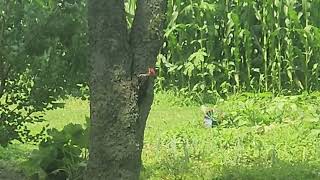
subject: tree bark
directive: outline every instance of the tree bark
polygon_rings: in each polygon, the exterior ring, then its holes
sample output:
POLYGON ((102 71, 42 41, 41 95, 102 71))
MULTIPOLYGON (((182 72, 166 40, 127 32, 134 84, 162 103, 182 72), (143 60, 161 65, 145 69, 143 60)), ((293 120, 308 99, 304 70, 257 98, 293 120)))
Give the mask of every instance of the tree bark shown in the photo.
POLYGON ((140 174, 141 164, 141 154, 143 146, 143 138, 146 122, 153 100, 153 84, 154 79, 151 77, 140 77, 137 75, 146 73, 149 67, 154 67, 156 62, 156 57, 162 44, 163 28, 165 18, 166 0, 138 0, 136 14, 131 31, 129 35, 125 17, 124 4, 124 0, 88 0, 88 9, 89 34, 91 71, 90 86, 90 109, 91 123, 90 130, 89 159, 86 179, 97 180, 138 179, 140 174))

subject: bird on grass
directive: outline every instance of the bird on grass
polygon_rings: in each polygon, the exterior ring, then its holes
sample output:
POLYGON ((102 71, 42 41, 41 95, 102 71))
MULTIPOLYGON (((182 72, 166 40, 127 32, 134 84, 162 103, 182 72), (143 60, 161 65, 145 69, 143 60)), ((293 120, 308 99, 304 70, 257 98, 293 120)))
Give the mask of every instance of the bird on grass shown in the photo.
POLYGON ((202 105, 201 108, 201 109, 204 114, 204 118, 203 123, 204 121, 204 126, 207 128, 211 128, 218 125, 218 122, 214 116, 215 110, 214 108, 210 108, 205 106, 206 105, 202 105))

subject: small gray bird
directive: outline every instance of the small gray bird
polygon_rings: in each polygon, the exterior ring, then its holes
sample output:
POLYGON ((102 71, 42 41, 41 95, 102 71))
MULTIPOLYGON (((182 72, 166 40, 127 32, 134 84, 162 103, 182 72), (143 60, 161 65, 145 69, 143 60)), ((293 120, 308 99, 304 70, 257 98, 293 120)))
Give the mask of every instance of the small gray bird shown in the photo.
POLYGON ((214 112, 215 112, 213 108, 209 108, 203 105, 201 107, 202 112, 203 110, 204 116, 204 126, 207 128, 211 128, 218 125, 218 123, 214 116, 214 112))

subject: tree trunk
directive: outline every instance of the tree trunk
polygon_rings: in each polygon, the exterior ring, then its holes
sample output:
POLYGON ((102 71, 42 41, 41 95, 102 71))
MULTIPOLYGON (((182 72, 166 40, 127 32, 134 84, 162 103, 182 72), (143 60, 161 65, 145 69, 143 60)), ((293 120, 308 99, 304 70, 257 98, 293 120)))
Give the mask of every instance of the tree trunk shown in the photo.
POLYGON ((90 84, 90 107, 91 119, 88 169, 86 179, 97 180, 138 179, 142 162, 141 161, 141 154, 143 146, 143 138, 146 121, 150 110, 153 99, 153 77, 143 76, 139 76, 139 74, 145 74, 149 67, 154 67, 156 62, 156 57, 162 44, 163 28, 165 16, 166 0, 138 0, 136 14, 131 32, 129 34, 126 22, 123 0, 89 0, 88 5, 88 12, 89 32, 91 75, 90 84))

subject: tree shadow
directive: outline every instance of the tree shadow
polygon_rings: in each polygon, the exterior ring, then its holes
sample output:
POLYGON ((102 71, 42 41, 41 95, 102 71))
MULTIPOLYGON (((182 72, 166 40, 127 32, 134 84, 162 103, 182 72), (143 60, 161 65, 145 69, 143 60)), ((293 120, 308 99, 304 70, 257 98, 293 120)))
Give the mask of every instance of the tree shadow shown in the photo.
POLYGON ((270 163, 263 162, 261 161, 254 165, 250 166, 245 164, 241 165, 236 165, 232 166, 228 165, 224 165, 211 167, 204 167, 203 165, 191 163, 184 163, 181 161, 174 162, 172 160, 171 163, 165 162, 162 161, 154 164, 150 164, 146 167, 143 167, 141 180, 154 179, 184 179, 188 180, 190 179, 213 180, 320 180, 320 164, 312 165, 308 162, 291 162, 276 160, 271 166, 270 163))
POLYGON ((320 165, 311 165, 307 162, 290 162, 282 161, 278 160, 277 162, 272 165, 266 166, 268 165, 259 165, 250 167, 240 166, 224 166, 222 169, 222 175, 217 177, 213 177, 212 179, 219 180, 275 180, 303 180, 320 179, 320 165))
POLYGON ((0 179, 3 180, 25 180, 27 179, 24 174, 23 171, 11 165, 6 163, 1 160, 0 161, 0 179))

